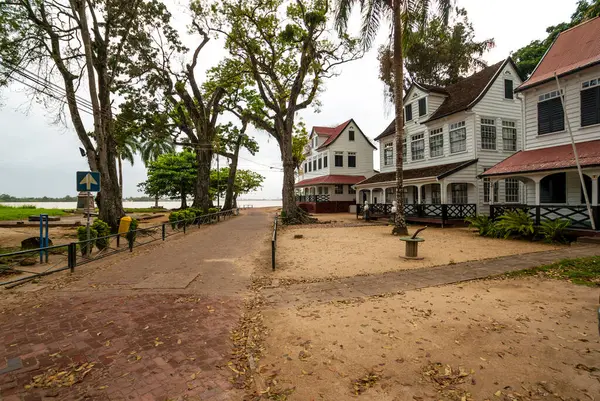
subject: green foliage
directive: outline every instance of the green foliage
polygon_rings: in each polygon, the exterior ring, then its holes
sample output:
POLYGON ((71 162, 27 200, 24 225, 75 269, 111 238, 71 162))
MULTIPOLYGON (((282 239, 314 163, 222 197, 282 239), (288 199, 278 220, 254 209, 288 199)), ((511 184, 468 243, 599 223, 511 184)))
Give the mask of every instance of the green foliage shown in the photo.
POLYGON ((178 197, 183 198, 189 194, 193 193, 197 172, 196 155, 192 152, 187 150, 179 153, 170 153, 159 155, 156 160, 148 162, 148 177, 146 181, 137 185, 143 189, 145 193, 151 196, 168 196, 174 198, 178 197))
POLYGON ((37 208, 32 205, 15 206, 1 205, 0 203, 0 221, 7 220, 20 220, 27 219, 29 216, 43 214, 47 214, 50 216, 61 216, 66 214, 63 210, 57 209, 43 209, 37 208))
POLYGON ((212 214, 217 213, 220 211, 218 208, 209 208, 208 210, 208 214, 212 214))
POLYGON ((485 215, 479 215, 465 218, 465 221, 469 223, 470 227, 478 230, 480 236, 489 236, 494 230, 494 223, 489 216, 485 215))
POLYGON ((200 209, 186 209, 172 212, 169 216, 169 221, 173 229, 183 226, 184 222, 187 225, 193 224, 196 219, 196 217, 200 216, 204 214, 200 209))
POLYGON ((96 231, 98 239, 96 241, 96 245, 99 250, 105 249, 109 246, 110 238, 101 238, 106 237, 111 234, 110 230, 110 226, 105 222, 97 218, 93 223, 91 227, 96 231))
POLYGON ((81 251, 82 256, 86 256, 87 254, 91 253, 95 244, 98 233, 93 227, 90 227, 89 234, 90 232, 90 239, 88 242, 87 232, 87 228, 84 226, 79 226, 77 229, 77 237, 80 242, 79 246, 81 251))
POLYGON ((514 52, 512 56, 516 63, 521 73, 527 77, 531 74, 546 52, 560 33, 583 22, 596 17, 600 15, 600 0, 594 0, 590 2, 586 0, 579 0, 575 12, 573 13, 569 22, 564 22, 554 26, 549 26, 546 30, 548 35, 545 39, 532 41, 529 45, 523 47, 514 52))
POLYGON ((303 121, 299 121, 294 128, 294 134, 292 138, 292 156, 294 164, 296 170, 299 170, 306 158, 305 148, 308 144, 309 140, 309 134, 305 124, 303 121))
MULTIPOLYGON (((245 194, 258 189, 261 187, 265 177, 257 173, 250 170, 238 169, 235 177, 233 191, 235 200, 240 195, 245 194)), ((227 188, 227 179, 230 171, 229 167, 225 167, 218 170, 211 170, 210 183, 210 194, 213 201, 217 196, 217 190, 220 197, 223 197, 227 188)))
MULTIPOLYGON (((8 194, 0 194, 0 202, 73 202, 77 201, 77 196, 71 196, 67 195, 63 197, 58 198, 48 197, 47 196, 41 197, 15 197, 8 194)), ((33 204, 29 206, 34 207, 33 204)))
POLYGON ((564 243, 568 242, 566 234, 566 230, 571 224, 569 220, 565 219, 558 219, 556 220, 545 220, 541 222, 539 229, 539 234, 543 236, 544 240, 548 242, 564 243))
POLYGON ((565 259, 557 263, 519 271, 508 273, 506 277, 515 277, 535 275, 541 275, 550 278, 568 280, 575 284, 593 287, 600 287, 600 256, 594 256, 590 257, 573 259, 565 259))
POLYGON ((128 241, 130 244, 134 242, 137 236, 137 232, 139 224, 138 220, 133 218, 130 224, 129 230, 126 236, 128 241))
POLYGON ((498 219, 494 224, 497 231, 496 236, 503 235, 505 239, 511 237, 526 238, 532 238, 535 233, 535 228, 533 219, 525 210, 515 210, 513 211, 507 211, 501 216, 498 219))

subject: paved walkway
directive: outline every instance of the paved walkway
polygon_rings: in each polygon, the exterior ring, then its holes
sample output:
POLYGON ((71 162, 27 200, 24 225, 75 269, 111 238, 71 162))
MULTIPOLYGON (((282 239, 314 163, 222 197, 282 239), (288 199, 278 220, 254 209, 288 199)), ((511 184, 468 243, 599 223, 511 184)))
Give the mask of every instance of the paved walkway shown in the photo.
POLYGON ((230 331, 238 322, 255 260, 268 254, 268 238, 271 219, 267 213, 258 209, 244 212, 240 217, 173 237, 162 243, 137 249, 131 254, 121 254, 80 267, 73 275, 51 276, 40 281, 46 288, 35 292, 14 294, 16 302, 0 301, 0 326, 3 332, 0 347, 0 400, 153 400, 239 400, 242 393, 230 383, 231 372, 227 365, 231 353, 230 331))
POLYGON ((525 269, 555 262, 561 259, 600 255, 600 248, 596 245, 585 245, 557 250, 532 253, 479 261, 466 262, 453 265, 399 271, 367 276, 358 276, 323 282, 295 284, 291 285, 264 289, 263 294, 271 307, 281 307, 299 305, 315 302, 326 302, 361 297, 378 295, 454 283, 498 275, 513 271, 525 269))

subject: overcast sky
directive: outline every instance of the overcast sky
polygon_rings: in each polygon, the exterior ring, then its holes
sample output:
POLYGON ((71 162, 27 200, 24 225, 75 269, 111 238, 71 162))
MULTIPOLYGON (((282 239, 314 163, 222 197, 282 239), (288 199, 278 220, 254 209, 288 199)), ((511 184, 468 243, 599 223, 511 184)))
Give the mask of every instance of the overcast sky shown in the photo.
MULTIPOLYGON (((75 171, 88 169, 86 160, 79 155, 79 142, 74 131, 67 126, 54 124, 55 115, 39 104, 30 102, 23 86, 16 84, 0 93, 0 193, 6 193, 16 196, 47 196, 56 197, 75 194, 75 171)), ((513 51, 536 39, 544 38, 546 27, 568 20, 575 9, 576 0, 508 0, 500 1, 458 0, 456 5, 466 8, 475 29, 477 39, 494 38, 497 46, 484 56, 487 63, 492 64, 505 58, 513 51)), ((313 125, 335 125, 352 117, 369 138, 377 136, 392 119, 391 108, 385 105, 382 85, 378 79, 378 68, 375 49, 362 59, 341 67, 339 76, 327 81, 325 89, 320 99, 322 106, 319 113, 309 109, 300 114, 309 128, 313 125)), ((254 136, 260 145, 260 151, 254 156, 242 151, 239 167, 259 172, 266 177, 264 188, 246 197, 251 198, 281 198, 282 174, 275 169, 281 166, 277 142, 264 133, 253 130, 250 134, 254 136)), ((139 196, 136 185, 146 179, 145 169, 138 156, 134 167, 126 164, 124 168, 124 196, 139 196)), ((204 52, 203 65, 207 67, 216 64, 223 55, 222 47, 214 43, 204 52)), ((374 154, 377 168, 379 159, 374 154)), ((380 43, 385 38, 382 33, 380 43)))

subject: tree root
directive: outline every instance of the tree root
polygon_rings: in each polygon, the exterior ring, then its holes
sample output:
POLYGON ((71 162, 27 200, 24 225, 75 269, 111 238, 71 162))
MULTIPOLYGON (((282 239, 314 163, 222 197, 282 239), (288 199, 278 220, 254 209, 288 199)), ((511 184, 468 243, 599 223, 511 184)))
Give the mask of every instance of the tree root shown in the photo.
POLYGON ((408 235, 408 231, 407 227, 395 226, 394 227, 392 231, 392 235, 404 235, 402 236, 408 235))
POLYGON ((295 216, 287 217, 282 215, 281 220, 286 225, 293 225, 312 224, 317 223, 318 219, 311 217, 307 212, 300 208, 296 208, 295 216))

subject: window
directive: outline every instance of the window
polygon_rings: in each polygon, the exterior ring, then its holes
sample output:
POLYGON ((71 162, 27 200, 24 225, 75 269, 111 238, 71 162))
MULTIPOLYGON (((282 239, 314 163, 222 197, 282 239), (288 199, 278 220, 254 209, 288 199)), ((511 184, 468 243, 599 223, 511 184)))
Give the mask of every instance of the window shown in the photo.
POLYGON ((323 187, 318 187, 318 194, 321 195, 323 194, 323 187))
POLYGON ((515 179, 505 179, 505 201, 508 203, 518 203, 519 201, 519 181, 515 179))
POLYGON ((425 158, 424 149, 425 148, 424 133, 420 133, 422 134, 417 134, 412 136, 411 141, 411 153, 413 161, 419 160, 423 160, 425 158))
POLYGON ((450 125, 450 153, 456 153, 466 151, 466 129, 465 122, 464 121, 456 123, 450 125))
POLYGON ((349 141, 354 141, 355 139, 355 132, 354 130, 350 130, 349 133, 349 141))
POLYGON ((311 168, 312 164, 310 160, 308 162, 308 167, 307 171, 310 172, 313 170, 311 168))
POLYGON ((343 194, 343 185, 338 184, 336 185, 335 186, 335 194, 343 194))
POLYGON ((433 204, 441 204, 441 189, 439 184, 435 185, 435 184, 431 186, 432 205, 433 204))
POLYGON ((317 167, 317 162, 316 158, 314 158, 312 164, 313 162, 313 166, 312 167, 313 171, 316 171, 317 167))
POLYGON ((464 204, 468 203, 468 193, 467 184, 465 183, 460 183, 456 184, 451 184, 452 199, 452 203, 455 204, 464 204))
POLYGON ((496 150, 496 131, 495 120, 490 118, 481 118, 481 149, 496 150))
POLYGON ((356 168, 356 153, 354 152, 348 152, 348 167, 354 168, 355 166, 356 168))
POLYGON ((517 135, 516 122, 510 121, 502 120, 502 128, 503 150, 506 151, 517 151, 517 135))
POLYGON ((593 79, 582 84, 582 90, 580 94, 581 102, 581 127, 600 123, 600 79, 593 79))
POLYGON ((403 161, 406 161, 407 157, 407 151, 406 140, 406 136, 404 135, 402 139, 402 151, 403 161))
MULTIPOLYGON (((490 178, 485 178, 483 179, 484 187, 484 203, 489 203, 490 201, 490 178)), ((498 182, 494 182, 493 193, 493 202, 496 203, 498 202, 498 197, 499 189, 498 182)))
POLYGON ((384 164, 385 166, 389 166, 393 165, 394 161, 393 160, 393 142, 389 142, 389 143, 384 144, 384 164))
POLYGON ((541 135, 564 130, 564 114, 561 99, 558 91, 553 91, 539 96, 538 111, 538 135, 541 135))
POLYGON ((335 167, 343 167, 343 152, 335 152, 334 160, 335 164, 335 167))
POLYGON ((316 148, 318 143, 318 138, 316 135, 313 139, 313 148, 316 148))
POLYGON ((423 99, 419 99, 418 103, 419 111, 419 116, 425 116, 423 115, 427 114, 427 103, 426 98, 421 98, 423 99))
POLYGON ((438 128, 430 131, 429 135, 430 157, 436 157, 443 156, 443 128, 438 128))
POLYGON ((323 167, 326 168, 328 167, 328 157, 326 154, 323 158, 323 167))
POLYGON ((354 189, 352 185, 348 185, 348 194, 356 194, 356 190, 354 189))
POLYGON ((566 203, 566 173, 557 173, 543 178, 540 182, 540 202, 544 204, 557 204, 566 203))
POLYGON ((323 187, 323 193, 326 195, 328 195, 328 191, 329 187, 323 187))
POLYGON ((409 104, 405 106, 405 117, 406 121, 411 121, 412 119, 412 104, 409 104))
POLYGON ((322 158, 319 158, 318 161, 318 169, 322 169, 322 158))
POLYGON ((304 163, 304 172, 308 172, 308 165, 307 164, 309 163, 304 163))
POLYGON ((514 98, 513 87, 513 81, 508 79, 505 79, 504 82, 505 92, 505 96, 504 94, 505 99, 512 99, 514 98))

